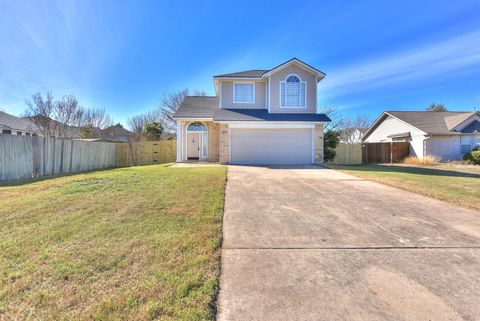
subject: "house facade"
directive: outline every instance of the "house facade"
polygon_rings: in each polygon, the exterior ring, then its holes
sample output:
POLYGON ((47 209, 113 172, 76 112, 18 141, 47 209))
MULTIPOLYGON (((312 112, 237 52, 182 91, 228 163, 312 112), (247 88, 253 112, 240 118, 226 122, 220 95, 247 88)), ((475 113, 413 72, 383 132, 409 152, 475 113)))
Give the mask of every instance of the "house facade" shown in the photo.
POLYGON ((410 112, 388 111, 382 114, 367 131, 362 138, 362 142, 377 142, 406 141, 410 142, 410 155, 420 158, 427 156, 433 156, 443 161, 452 160, 461 160, 464 154, 470 151, 474 148, 480 145, 480 112, 410 112))
POLYGON ((38 128, 33 122, 26 118, 20 118, 10 114, 0 111, 0 134, 5 134, 23 136, 34 136, 41 135, 41 131, 38 128))
POLYGON ((323 164, 323 126, 331 119, 317 111, 317 85, 326 75, 322 72, 298 59, 294 58, 269 70, 251 70, 213 76, 216 96, 187 96, 174 116, 177 124, 177 161, 197 160, 235 164, 323 164))

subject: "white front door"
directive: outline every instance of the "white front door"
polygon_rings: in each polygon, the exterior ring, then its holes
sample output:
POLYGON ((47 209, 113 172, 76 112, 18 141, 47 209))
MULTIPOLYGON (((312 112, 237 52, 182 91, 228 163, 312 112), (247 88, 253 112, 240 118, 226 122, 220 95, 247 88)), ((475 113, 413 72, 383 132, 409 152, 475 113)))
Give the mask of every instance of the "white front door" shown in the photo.
POLYGON ((261 129, 255 128, 232 128, 230 135, 230 163, 237 164, 312 164, 313 158, 312 129, 308 128, 261 129))
POLYGON ((187 155, 188 159, 199 159, 200 153, 200 133, 188 133, 187 136, 187 155))

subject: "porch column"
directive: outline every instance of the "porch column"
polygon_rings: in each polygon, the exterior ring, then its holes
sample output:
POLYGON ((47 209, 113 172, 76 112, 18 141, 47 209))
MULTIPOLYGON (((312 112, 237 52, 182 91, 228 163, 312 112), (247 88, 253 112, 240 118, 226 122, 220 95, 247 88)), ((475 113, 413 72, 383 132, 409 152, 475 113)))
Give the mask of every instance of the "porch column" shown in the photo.
POLYGON ((182 161, 182 145, 183 137, 182 126, 182 122, 178 120, 177 119, 176 126, 176 133, 177 137, 176 146, 176 161, 178 162, 182 161))

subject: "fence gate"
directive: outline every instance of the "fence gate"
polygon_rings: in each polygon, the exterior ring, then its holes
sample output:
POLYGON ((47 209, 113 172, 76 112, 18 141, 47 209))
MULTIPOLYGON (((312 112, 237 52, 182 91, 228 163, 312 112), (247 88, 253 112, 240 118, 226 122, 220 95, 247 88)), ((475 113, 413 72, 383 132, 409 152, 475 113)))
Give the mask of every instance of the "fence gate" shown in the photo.
POLYGON ((366 164, 369 163, 394 163, 402 161, 404 158, 409 156, 409 150, 410 142, 381 142, 379 143, 362 143, 362 163, 366 164))

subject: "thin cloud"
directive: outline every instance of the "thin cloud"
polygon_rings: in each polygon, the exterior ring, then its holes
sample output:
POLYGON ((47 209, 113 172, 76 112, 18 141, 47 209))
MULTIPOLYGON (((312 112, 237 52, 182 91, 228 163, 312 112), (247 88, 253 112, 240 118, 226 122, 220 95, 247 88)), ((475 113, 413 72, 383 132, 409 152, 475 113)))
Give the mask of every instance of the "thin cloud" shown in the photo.
POLYGON ((332 71, 319 88, 325 95, 333 96, 362 91, 366 89, 405 82, 431 78, 464 68, 480 64, 480 31, 475 31, 458 37, 452 38, 442 42, 429 45, 422 48, 401 53, 388 57, 366 62, 362 64, 350 66, 336 71, 332 71))

